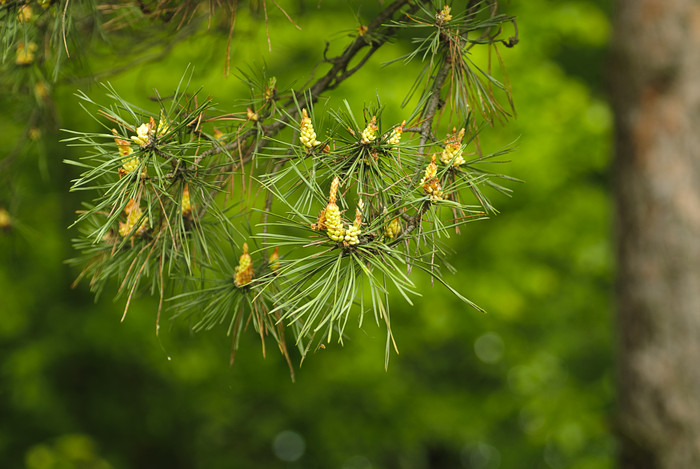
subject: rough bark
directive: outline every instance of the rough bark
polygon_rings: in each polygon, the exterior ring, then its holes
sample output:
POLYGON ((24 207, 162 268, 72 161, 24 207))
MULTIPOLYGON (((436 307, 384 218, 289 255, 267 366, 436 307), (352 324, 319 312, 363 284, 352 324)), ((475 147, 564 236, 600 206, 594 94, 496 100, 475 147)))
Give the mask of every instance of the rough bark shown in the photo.
POLYGON ((700 469, 700 0, 618 0, 611 70, 611 90, 616 119, 615 181, 618 222, 618 392, 617 432, 620 439, 620 468, 625 469, 700 469))

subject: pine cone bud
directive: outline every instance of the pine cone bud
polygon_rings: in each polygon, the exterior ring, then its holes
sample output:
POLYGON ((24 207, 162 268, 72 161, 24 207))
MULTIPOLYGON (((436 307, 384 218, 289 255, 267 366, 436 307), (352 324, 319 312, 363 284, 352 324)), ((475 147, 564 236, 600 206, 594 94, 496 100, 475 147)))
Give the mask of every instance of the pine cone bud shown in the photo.
POLYGON ((355 219, 353 224, 357 227, 361 227, 362 221, 362 212, 364 209, 364 203, 362 199, 358 199, 358 206, 357 204, 355 219))
POLYGON ((11 217, 9 213, 4 207, 0 207, 0 230, 5 231, 7 231, 11 229, 12 225, 12 221, 11 217))
POLYGON ((368 124, 361 134, 361 144, 368 144, 376 140, 377 136, 377 132, 378 128, 376 124, 376 116, 373 116, 368 124))
POLYGON ((137 136, 132 136, 131 139, 133 141, 137 144, 142 147, 146 145, 150 142, 153 131, 151 125, 150 127, 150 122, 147 124, 143 124, 137 128, 137 136))
POLYGON ((385 229, 385 236, 390 239, 396 238, 401 232, 401 227, 400 222, 398 216, 389 223, 385 229))
MULTIPOLYGON (((119 222, 119 234, 123 237, 127 237, 132 231, 143 215, 142 211, 134 199, 130 199, 124 210, 127 216, 126 223, 119 222)), ((144 217, 139 226, 134 233, 134 236, 139 236, 145 233, 147 229, 148 217, 144 217)))
POLYGON ((340 211, 336 203, 336 197, 339 186, 339 178, 335 177, 332 182, 329 193, 329 201, 324 212, 325 220, 324 220, 329 238, 334 241, 339 242, 344 240, 345 230, 342 225, 340 211))
POLYGON ((188 184, 186 183, 184 187, 182 195, 181 208, 181 212, 183 217, 189 217, 191 214, 191 210, 192 210, 190 197, 188 184))
POLYGON ((239 264, 235 268, 234 283, 237 288, 241 288, 247 285, 252 281, 253 275, 252 259, 248 252, 248 247, 247 243, 243 243, 243 252, 239 259, 239 264))
POLYGON ((442 163, 446 165, 450 165, 454 167, 458 167, 466 162, 462 156, 463 150, 462 143, 461 144, 465 131, 464 127, 457 133, 455 128, 453 128, 453 134, 448 136, 446 144, 440 158, 442 163))
POLYGON ((403 130, 404 127, 406 123, 405 119, 400 125, 392 130, 392 132, 386 142, 388 145, 395 146, 399 144, 403 130))
MULTIPOLYGON (((119 138, 116 129, 112 129, 112 132, 115 137, 114 141, 117 145, 119 154, 123 159, 134 153, 130 145, 130 141, 119 138)), ((123 161, 123 165, 118 169, 119 176, 122 177, 132 172, 138 168, 141 162, 140 158, 138 156, 134 156, 123 161)), ((145 166, 142 172, 142 177, 146 177, 147 174, 145 166)))
POLYGON ((349 245, 356 245, 360 242, 358 238, 361 233, 360 227, 354 225, 350 225, 345 232, 344 241, 349 245))
POLYGON ((311 225, 311 229, 315 231, 320 230, 325 230, 327 229, 326 222, 326 218, 325 209, 323 209, 319 214, 317 221, 317 222, 311 225))
POLYGON ((343 228, 339 208, 334 202, 329 202, 325 211, 326 220, 325 222, 328 236, 332 240, 338 242, 343 241, 345 233, 345 229, 343 228))
POLYGON ((273 100, 276 96, 277 91, 276 84, 276 77, 270 77, 266 86, 265 93, 265 101, 268 102, 273 100))
POLYGON ((268 263, 270 270, 275 273, 279 271, 280 267, 279 256, 279 247, 275 247, 275 248, 272 254, 270 255, 268 263))
POLYGON ((16 57, 15 61, 17 65, 29 65, 33 63, 35 58, 35 53, 37 49, 36 43, 29 41, 31 42, 25 43, 23 42, 18 44, 17 48, 16 57))
MULTIPOLYGON (((170 126, 168 123, 162 110, 161 111, 159 121, 157 127, 157 134, 156 132, 157 137, 161 137, 168 133, 170 130, 170 126)), ((152 118, 151 117, 151 122, 154 122, 152 118)))
POLYGON ((300 128, 300 141, 308 150, 322 143, 316 140, 316 134, 313 127, 311 120, 308 115, 306 109, 302 109, 302 116, 300 128))
POLYGON ((246 116, 249 121, 257 122, 259 117, 256 111, 255 113, 250 107, 248 107, 246 112, 246 116))
POLYGON ((331 203, 335 204, 337 191, 339 187, 339 178, 336 176, 332 181, 329 193, 329 203, 331 203))
POLYGON ((437 12, 436 17, 436 24, 440 26, 448 22, 452 19, 451 11, 451 7, 449 5, 445 5, 441 11, 437 12))
POLYGON ((420 184, 423 188, 426 194, 430 195, 430 199, 442 199, 442 190, 437 174, 436 155, 433 153, 430 164, 427 167, 423 178, 421 179, 420 184))
MULTIPOLYGON (((30 22, 34 17, 34 15, 30 5, 24 5, 20 7, 17 16, 17 18, 20 23, 30 22)), ((3 0, 2 4, 6 3, 3 0)))

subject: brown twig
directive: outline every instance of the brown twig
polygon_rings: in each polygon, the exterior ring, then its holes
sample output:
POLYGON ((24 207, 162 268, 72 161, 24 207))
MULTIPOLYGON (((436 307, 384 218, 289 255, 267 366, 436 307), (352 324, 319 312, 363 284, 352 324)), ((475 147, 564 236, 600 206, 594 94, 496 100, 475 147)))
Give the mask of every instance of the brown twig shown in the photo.
MULTIPOLYGON (((307 107, 316 101, 324 92, 334 89, 361 68, 374 53, 378 49, 393 35, 394 30, 381 26, 411 0, 397 0, 378 15, 368 27, 368 32, 363 36, 357 36, 341 55, 327 60, 334 66, 322 77, 317 80, 307 91, 308 97, 306 93, 297 93, 297 99, 301 108, 307 107), (348 64, 368 45, 370 49, 361 60, 359 64, 348 70, 348 64), (380 38, 368 44, 365 37, 375 30, 381 31, 380 38)), ((299 114, 294 99, 290 98, 284 105, 287 111, 286 115, 281 116, 277 121, 263 128, 263 137, 272 137, 282 130, 290 118, 294 118, 299 114)), ((217 148, 213 148, 202 153, 195 161, 197 165, 206 157, 226 151, 237 149, 240 143, 237 141, 217 148)), ((241 139, 243 142, 257 133, 257 129, 250 129, 244 133, 241 139)), ((411 9, 416 9, 415 4, 411 9)))
POLYGON ((441 89, 451 69, 452 65, 450 55, 444 61, 437 71, 431 89, 431 94, 427 101, 422 113, 423 120, 420 126, 420 135, 419 146, 421 155, 425 157, 425 150, 427 143, 431 138, 433 121, 437 112, 440 107, 441 99, 441 89))

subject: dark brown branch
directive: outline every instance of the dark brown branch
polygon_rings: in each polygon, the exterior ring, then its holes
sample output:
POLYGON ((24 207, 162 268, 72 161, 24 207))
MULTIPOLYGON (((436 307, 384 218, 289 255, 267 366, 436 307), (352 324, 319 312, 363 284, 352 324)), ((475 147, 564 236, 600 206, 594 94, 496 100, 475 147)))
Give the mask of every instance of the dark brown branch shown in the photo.
POLYGON ((441 98, 441 89, 446 80, 452 66, 451 57, 446 55, 444 62, 439 68, 436 74, 431 90, 431 94, 422 112, 423 120, 420 126, 420 140, 419 142, 420 154, 424 156, 426 144, 431 138, 432 126, 434 118, 440 106, 441 98))
POLYGON ((411 233, 415 228, 419 226, 423 216, 427 211, 431 204, 431 201, 428 199, 424 201, 419 210, 414 216, 408 216, 405 212, 401 214, 402 218, 409 224, 405 227, 402 232, 402 236, 411 233))
MULTIPOLYGON (((258 150, 267 144, 266 139, 272 137, 282 130, 289 120, 295 118, 298 114, 297 101, 302 109, 307 107, 318 100, 323 93, 336 87, 359 70, 380 47, 387 42, 394 33, 395 29, 383 25, 411 0, 397 0, 380 13, 370 24, 365 34, 357 37, 346 48, 341 55, 330 59, 326 57, 328 44, 324 50, 324 61, 333 64, 331 68, 324 76, 320 78, 304 93, 297 96, 297 100, 291 99, 284 103, 287 112, 269 125, 262 127, 262 135, 258 135, 248 146, 243 147, 247 141, 258 133, 259 129, 249 129, 229 144, 216 146, 200 154, 194 161, 197 166, 204 158, 228 151, 241 151, 246 155, 237 164, 242 165, 252 160, 255 152, 250 149, 258 150), (366 47, 370 48, 355 67, 348 69, 350 62, 366 47), (376 37, 380 38, 368 42, 367 37, 376 37)), ((430 135, 432 117, 428 122, 427 135, 430 135)), ((418 6, 413 4, 406 14, 416 10, 418 6)), ((439 99, 439 89, 444 81, 442 77, 437 95, 439 99)), ((280 169, 275 165, 275 172, 280 169)))
MULTIPOLYGON (((373 34, 376 30, 380 29, 383 24, 405 5, 409 3, 409 0, 397 0, 388 7, 375 18, 368 26, 366 33, 361 36, 357 36, 354 40, 338 58, 328 60, 334 64, 332 68, 309 89, 313 102, 325 91, 337 87, 344 80, 349 77, 352 73, 346 73, 346 69, 350 62, 358 53, 362 49, 370 45, 365 38, 378 36, 380 38, 370 44, 375 50, 382 45, 393 35, 394 31, 384 28, 383 34, 379 35, 373 34)), ((418 7, 413 6, 411 11, 418 7)))
POLYGON ((514 29, 514 36, 509 37, 508 41, 503 40, 499 41, 506 46, 506 47, 511 48, 515 46, 515 45, 519 43, 519 34, 518 29, 517 22, 515 18, 512 18, 511 21, 513 25, 514 29))
MULTIPOLYGON (((368 27, 367 32, 362 36, 357 36, 354 40, 344 51, 340 56, 329 59, 325 58, 327 47, 324 53, 324 60, 333 64, 332 68, 322 77, 317 80, 308 90, 309 99, 306 94, 299 93, 298 102, 302 108, 316 102, 323 93, 336 87, 362 67, 373 54, 394 34, 394 29, 381 26, 411 0, 397 0, 389 6, 376 17, 368 27), (348 70, 348 66, 360 51, 368 46, 371 48, 356 66, 348 70), (368 43, 365 37, 373 37, 372 33, 381 38, 368 43)), ((283 105, 287 110, 287 116, 283 116, 275 122, 265 127, 263 131, 263 137, 272 137, 282 130, 290 118, 296 117, 298 113, 294 100, 290 99, 283 105)), ((241 142, 252 136, 255 131, 251 129, 234 142, 217 148, 213 148, 202 153, 196 160, 197 165, 205 157, 237 149, 241 142)), ((414 10, 418 7, 413 5, 409 12, 414 10)))

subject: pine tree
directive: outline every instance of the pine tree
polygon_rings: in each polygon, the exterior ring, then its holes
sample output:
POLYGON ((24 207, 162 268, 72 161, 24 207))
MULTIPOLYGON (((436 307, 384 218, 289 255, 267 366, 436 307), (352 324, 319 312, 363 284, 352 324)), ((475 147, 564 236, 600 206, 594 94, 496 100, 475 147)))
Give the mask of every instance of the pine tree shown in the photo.
MULTIPOLYGON (((509 177, 485 169, 511 148, 491 153, 481 151, 480 129, 507 121, 515 113, 499 49, 518 43, 516 19, 502 12, 496 0, 472 0, 461 6, 425 1, 397 0, 385 6, 372 21, 355 29, 342 52, 333 58, 319 50, 328 71, 298 88, 281 88, 265 68, 236 70, 252 93, 239 107, 220 108, 205 90, 193 90, 190 71, 185 72, 177 89, 153 97, 153 107, 145 110, 125 100, 111 84, 103 83, 103 93, 79 93, 76 98, 103 129, 99 133, 67 129, 65 141, 74 147, 74 156, 65 162, 81 169, 71 188, 86 195, 75 222, 77 255, 72 261, 98 298, 108 284, 118 284, 125 317, 133 300, 142 293, 158 296, 156 334, 163 310, 191 320, 195 330, 220 328, 232 337, 232 362, 243 331, 253 329, 264 345, 270 336, 292 368, 291 343, 302 356, 333 341, 342 343, 349 319, 363 326, 366 315, 386 329, 386 361, 394 344, 388 297, 399 294, 408 302, 421 293, 412 280, 415 271, 422 271, 476 310, 482 310, 446 281, 450 253, 443 241, 469 222, 488 218, 497 211, 488 198, 490 190, 509 192, 499 181, 509 177), (318 105, 320 98, 349 79, 371 59, 377 50, 396 41, 411 44, 411 52, 395 59, 396 63, 421 62, 422 68, 404 101, 415 105, 400 122, 387 122, 380 96, 370 105, 345 101, 338 110, 318 105)), ((11 70, 16 86, 40 100, 65 67, 75 67, 81 51, 73 46, 85 28, 94 28, 108 40, 128 26, 144 34, 129 43, 137 58, 140 40, 156 28, 165 31, 152 40, 172 39, 192 33, 198 20, 227 25, 231 36, 240 4, 167 1, 101 5, 67 2, 5 1, 2 6, 3 66, 11 70)), ((294 17, 273 1, 294 27, 294 17)), ((265 18, 270 6, 262 0, 265 18)))

